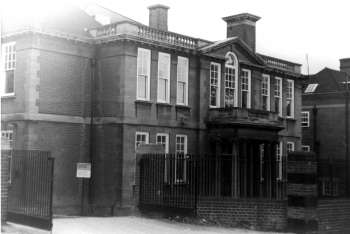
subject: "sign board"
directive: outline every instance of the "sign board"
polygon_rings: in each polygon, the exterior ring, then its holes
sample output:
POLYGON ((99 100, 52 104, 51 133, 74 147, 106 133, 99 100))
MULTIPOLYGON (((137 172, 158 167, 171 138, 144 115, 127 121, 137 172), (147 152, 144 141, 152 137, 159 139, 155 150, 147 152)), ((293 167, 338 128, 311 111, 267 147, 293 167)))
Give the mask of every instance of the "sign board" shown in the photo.
POLYGON ((90 178, 91 176, 91 163, 77 163, 77 168, 76 177, 79 178, 90 178))

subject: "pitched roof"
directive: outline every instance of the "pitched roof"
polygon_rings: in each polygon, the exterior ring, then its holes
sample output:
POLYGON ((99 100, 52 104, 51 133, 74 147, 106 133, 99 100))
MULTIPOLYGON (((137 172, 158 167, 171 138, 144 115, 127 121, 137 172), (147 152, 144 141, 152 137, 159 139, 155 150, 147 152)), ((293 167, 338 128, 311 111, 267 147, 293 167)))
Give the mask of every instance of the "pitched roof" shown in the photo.
POLYGON ((233 43, 237 43, 260 64, 264 65, 264 61, 251 50, 247 44, 238 37, 228 37, 230 38, 225 38, 227 39, 217 41, 203 47, 199 48, 199 51, 205 54, 217 49, 221 48, 229 44, 233 43))
POLYGON ((350 81, 350 80, 349 76, 348 78, 345 72, 335 70, 325 67, 325 68, 318 72, 318 73, 308 76, 304 76, 303 80, 304 82, 303 89, 305 92, 305 88, 310 84, 318 84, 317 89, 316 87, 315 93, 334 92, 340 91, 345 89, 346 87, 344 82, 350 81))

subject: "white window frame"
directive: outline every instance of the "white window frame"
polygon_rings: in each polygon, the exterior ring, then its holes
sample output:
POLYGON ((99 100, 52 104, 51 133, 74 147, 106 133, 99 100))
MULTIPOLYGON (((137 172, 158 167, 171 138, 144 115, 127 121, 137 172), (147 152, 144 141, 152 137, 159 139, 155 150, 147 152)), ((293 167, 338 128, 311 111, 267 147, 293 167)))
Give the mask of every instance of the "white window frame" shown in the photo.
POLYGON ((170 63, 171 59, 170 58, 170 54, 161 52, 159 52, 158 55, 158 77, 157 96, 157 102, 164 103, 170 103, 170 63), (166 86, 164 91, 165 93, 165 95, 160 95, 160 81, 161 79, 166 80, 166 86), (166 64, 167 68, 166 72, 165 77, 161 77, 160 75, 160 71, 162 64, 166 64), (165 100, 163 100, 162 101, 161 96, 165 96, 165 100), (163 59, 166 61, 161 61, 163 59))
POLYGON ((308 111, 302 111, 301 114, 301 127, 310 127, 310 112, 308 111), (307 121, 304 121, 305 120, 307 121), (306 125, 303 125, 304 124, 306 125))
POLYGON ((244 107, 245 108, 251 108, 251 71, 247 69, 242 69, 241 76, 240 75, 241 83, 241 107, 243 108, 243 93, 246 92, 247 92, 247 107, 244 107), (243 89, 244 84, 243 81, 246 78, 247 78, 247 82, 249 83, 245 84, 248 86, 248 89, 243 89), (247 77, 245 77, 244 73, 245 74, 247 74, 247 77))
POLYGON ((289 141, 286 143, 286 147, 287 153, 292 152, 296 151, 295 150, 295 142, 289 141))
POLYGON ((278 167, 278 176, 275 178, 278 180, 282 180, 283 178, 283 173, 282 175, 283 171, 283 143, 282 141, 280 142, 276 145, 276 160, 278 167))
POLYGON ((175 183, 182 183, 186 182, 187 178, 187 161, 186 163, 187 155, 187 146, 188 142, 187 139, 187 135, 179 134, 177 134, 175 138, 175 149, 176 155, 175 166, 174 170, 175 174, 174 180, 175 178, 175 183), (184 155, 183 163, 184 161, 183 170, 183 180, 178 180, 177 177, 177 164, 179 159, 178 155, 179 153, 184 155), (178 152, 177 147, 177 138, 179 137, 183 137, 184 139, 184 152, 178 152))
POLYGON ((230 106, 231 103, 227 103, 228 99, 226 97, 226 90, 228 89, 232 89, 234 90, 234 94, 233 96, 234 100, 233 105, 234 107, 238 107, 238 60, 236 55, 232 52, 228 52, 225 57, 226 58, 225 69, 225 73, 224 78, 225 76, 224 102, 224 106, 230 106), (233 69, 234 79, 234 87, 229 87, 227 86, 228 82, 227 77, 226 68, 231 69, 233 69))
MULTIPOLYGON (((261 91, 262 97, 266 97, 267 97, 267 101, 266 110, 269 111, 270 111, 270 75, 264 74, 262 76, 262 84, 261 91), (266 95, 264 92, 265 88, 264 85, 266 82, 266 95)), ((262 104, 263 102, 263 98, 262 99, 262 104)))
POLYGON ((150 99, 150 79, 151 61, 151 50, 142 48, 138 48, 137 61, 137 69, 136 88, 136 99, 139 100, 149 101, 150 99), (146 76, 146 83, 147 87, 145 87, 146 91, 146 97, 140 97, 139 90, 139 76, 143 76, 141 75, 146 76), (147 57, 146 65, 147 69, 147 70, 146 74, 139 74, 139 67, 142 66, 143 63, 142 58, 142 53, 145 53, 147 57))
POLYGON ((7 79, 6 78, 6 72, 9 71, 13 71, 13 73, 15 73, 16 67, 17 54, 16 53, 16 41, 6 43, 2 44, 1 49, 1 96, 14 96, 15 92, 15 74, 13 74, 13 92, 9 92, 7 93, 5 92, 7 79), (10 53, 6 53, 6 48, 12 48, 10 53))
MULTIPOLYGON (((274 99, 279 98, 279 110, 278 114, 281 118, 283 113, 282 106, 282 96, 283 98, 282 87, 283 85, 282 78, 278 77, 275 77, 274 90, 274 99), (280 89, 276 90, 276 86, 278 82, 279 84, 279 88, 280 89), (276 95, 276 92, 279 92, 279 95, 276 95)), ((274 104, 275 102, 277 100, 274 100, 274 104)))
POLYGON ((186 57, 178 56, 177 67, 177 83, 176 104, 178 105, 182 105, 187 106, 188 104, 188 88, 189 90, 188 84, 189 66, 189 59, 186 57), (185 97, 183 97, 184 101, 185 102, 180 102, 179 95, 179 83, 181 82, 185 83, 185 89, 184 93, 185 97), (182 81, 180 81, 180 77, 182 73, 184 76, 182 81))
POLYGON ((165 137, 166 142, 165 143, 165 153, 168 154, 169 152, 169 134, 167 133, 157 133, 156 136, 156 144, 161 144, 163 143, 158 141, 158 137, 165 137))
POLYGON ((310 152, 310 145, 303 145, 301 146, 302 150, 302 151, 306 152, 310 152))
POLYGON ((137 137, 139 135, 144 135, 146 136, 144 144, 149 144, 149 133, 147 132, 141 132, 137 131, 135 134, 135 149, 136 149, 140 146, 136 145, 138 144, 137 137))
POLYGON ((294 80, 288 79, 287 80, 287 89, 286 104, 286 108, 288 107, 287 102, 290 101, 291 103, 290 107, 291 105, 290 115, 288 115, 288 109, 286 112, 286 117, 289 118, 294 118, 294 87, 294 80), (291 88, 290 86, 291 84, 291 88))
POLYGON ((215 108, 216 107, 220 107, 220 93, 221 69, 221 64, 213 62, 211 62, 210 65, 210 81, 209 98, 209 107, 215 108), (217 75, 216 80, 217 78, 217 84, 216 86, 212 84, 212 80, 215 79, 212 75, 214 71, 212 71, 212 66, 216 66, 217 68, 217 75), (212 87, 216 88, 216 105, 211 105, 212 94, 211 89, 212 91, 212 87))
POLYGON ((9 149, 13 149, 14 135, 14 131, 12 130, 1 130, 1 137, 7 139, 9 144, 9 149))

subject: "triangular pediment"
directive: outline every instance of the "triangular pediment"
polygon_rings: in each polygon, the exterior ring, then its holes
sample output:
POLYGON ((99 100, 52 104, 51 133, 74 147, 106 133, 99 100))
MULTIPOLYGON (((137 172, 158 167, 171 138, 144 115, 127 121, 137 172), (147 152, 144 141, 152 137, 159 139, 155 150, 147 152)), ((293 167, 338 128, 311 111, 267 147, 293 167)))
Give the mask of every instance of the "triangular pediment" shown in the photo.
POLYGON ((208 56, 217 58, 222 59, 224 60, 226 55, 228 52, 232 52, 236 55, 239 62, 242 62, 261 66, 265 65, 264 61, 258 56, 242 41, 237 37, 232 37, 234 38, 229 38, 222 41, 215 42, 211 44, 201 48, 200 51, 204 54, 208 56))

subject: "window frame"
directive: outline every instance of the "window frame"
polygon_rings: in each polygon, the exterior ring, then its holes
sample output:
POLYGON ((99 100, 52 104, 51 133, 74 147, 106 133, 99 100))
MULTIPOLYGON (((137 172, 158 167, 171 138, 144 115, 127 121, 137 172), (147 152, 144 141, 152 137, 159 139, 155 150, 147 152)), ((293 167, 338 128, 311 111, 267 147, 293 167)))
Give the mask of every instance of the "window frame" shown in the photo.
POLYGON ((296 151, 295 150, 295 142, 291 141, 289 141, 286 143, 286 147, 287 153, 292 152, 296 151), (291 146, 291 150, 289 150, 289 146, 291 146))
POLYGON ((310 152, 311 150, 311 149, 310 145, 303 145, 301 146, 302 150, 302 151, 306 152, 310 152))
POLYGON ((264 106, 263 99, 264 101, 263 97, 267 97, 267 100, 266 111, 270 111, 271 110, 270 99, 270 75, 266 74, 263 74, 262 77, 261 96, 262 94, 262 109, 265 110, 263 107, 264 106), (267 84, 266 91, 267 89, 267 94, 264 94, 263 89, 264 91, 264 80, 267 79, 267 84))
POLYGON ((151 60, 151 51, 150 49, 140 48, 139 46, 138 50, 137 59, 137 66, 136 93, 136 99, 139 100, 146 101, 150 101, 150 86, 151 60), (144 62, 139 60, 139 55, 140 57, 141 53, 146 53, 147 55, 147 64, 146 62, 147 68, 147 78, 146 83, 147 87, 145 87, 146 91, 146 97, 140 97, 139 90, 139 76, 145 76, 145 74, 139 74, 139 66, 144 62))
POLYGON ((2 87, 0 92, 2 97, 10 96, 14 96, 15 94, 15 74, 17 63, 17 58, 16 41, 10 41, 12 42, 3 43, 1 46, 1 87, 2 87), (14 72, 13 73, 13 78, 12 82, 13 90, 12 92, 4 92, 6 91, 7 83, 7 78, 6 73, 10 71, 14 72), (13 58, 8 62, 6 58, 8 58, 8 53, 6 53, 6 47, 13 47, 12 50, 12 54, 11 52, 9 56, 13 58), (12 66, 7 66, 7 64, 12 64, 12 66))
POLYGON ((210 64, 210 79, 209 96, 209 107, 214 108, 220 107, 220 97, 221 91, 220 93, 221 77, 221 65, 220 63, 212 62, 210 64), (217 66, 217 78, 216 95, 216 105, 212 105, 211 103, 212 95, 211 90, 213 85, 212 84, 212 66, 217 66))
MULTIPOLYGON (((274 92, 274 99, 279 98, 279 107, 278 116, 281 117, 283 116, 282 103, 283 91, 282 87, 283 85, 282 78, 278 77, 275 77, 274 92), (279 84, 279 90, 278 88, 279 95, 276 95, 276 88, 278 82, 279 84)), ((274 103, 275 105, 276 100, 273 101, 275 101, 274 103)), ((275 111, 276 113, 276 110, 275 111)))
POLYGON ((227 87, 227 75, 226 68, 233 69, 234 79, 233 78, 234 83, 234 87, 232 89, 234 90, 233 99, 234 97, 233 103, 233 107, 238 107, 238 77, 239 73, 238 68, 239 70, 238 63, 238 59, 236 55, 232 52, 230 51, 226 53, 225 58, 226 60, 224 69, 224 106, 226 107, 230 107, 229 103, 227 103, 226 92, 227 89, 231 89, 229 88, 231 87, 227 87))
POLYGON ((189 59, 186 57, 178 56, 177 59, 177 74, 176 93, 176 104, 179 105, 187 106, 188 104, 188 91, 189 87, 188 83, 189 69, 189 59), (183 104, 182 102, 179 102, 179 82, 181 82, 185 83, 185 89, 184 93, 185 97, 183 97, 184 100, 183 104), (181 60, 185 62, 184 67, 185 71, 187 71, 183 73, 185 74, 184 81, 180 81, 181 66, 180 63, 181 60))
POLYGON ((175 183, 185 183, 187 180, 187 150, 188 140, 187 135, 181 134, 176 134, 175 139, 175 158, 174 171, 174 175, 175 183), (183 161, 184 165, 183 166, 183 179, 181 180, 177 178, 177 165, 179 158, 179 156, 177 156, 181 154, 184 156, 183 161), (184 139, 184 151, 183 153, 179 153, 177 149, 177 145, 178 145, 177 141, 178 137, 183 137, 184 139))
POLYGON ((140 135, 144 135, 147 137, 145 138, 146 140, 144 144, 149 144, 149 132, 145 132, 137 131, 135 133, 135 149, 136 151, 139 146, 137 144, 137 136, 140 135))
POLYGON ((244 108, 250 109, 251 107, 251 70, 247 69, 242 69, 240 79, 241 87, 241 107, 244 108), (243 90, 243 79, 245 78, 243 74, 246 73, 249 75, 246 77, 248 82, 247 84, 248 88, 247 90, 243 90), (245 107, 243 107, 243 93, 246 92, 247 92, 247 106, 245 107))
POLYGON ((165 137, 166 140, 165 145, 165 154, 168 154, 169 152, 169 134, 167 133, 157 133, 156 136, 156 144, 157 144, 161 143, 158 141, 158 137, 165 137))
POLYGON ((170 76, 171 62, 171 58, 170 54, 162 52, 159 52, 158 55, 158 69, 157 88, 157 102, 162 103, 170 103, 170 76), (168 61, 164 61, 167 63, 168 69, 166 73, 167 73, 165 79, 164 77, 160 77, 160 70, 162 62, 160 58, 163 58, 167 60, 168 61), (167 80, 167 83, 165 89, 165 100, 161 100, 160 95, 160 80, 162 79, 167 80))
POLYGON ((286 117, 288 118, 292 118, 293 120, 294 116, 295 109, 294 104, 295 93, 294 86, 294 80, 288 79, 287 80, 287 85, 286 102, 286 117), (290 99, 291 103, 291 106, 290 104, 291 109, 290 111, 290 115, 288 115, 288 107, 287 103, 290 99), (290 91, 290 87, 289 86, 291 83, 291 97, 288 96, 290 91))
POLYGON ((301 126, 302 128, 306 128, 310 127, 310 111, 302 111, 301 114, 301 126), (307 121, 302 121, 306 118, 304 118, 304 114, 306 114, 307 118, 306 116, 307 121), (302 125, 305 123, 306 123, 306 125, 302 125))

